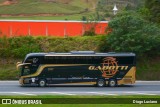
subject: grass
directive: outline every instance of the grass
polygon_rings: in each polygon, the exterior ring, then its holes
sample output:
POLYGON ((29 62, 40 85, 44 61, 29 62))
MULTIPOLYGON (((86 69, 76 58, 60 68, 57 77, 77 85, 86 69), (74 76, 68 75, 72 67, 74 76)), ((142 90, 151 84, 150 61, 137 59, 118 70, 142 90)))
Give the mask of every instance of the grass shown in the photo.
POLYGON ((0 80, 13 80, 18 79, 18 73, 20 73, 16 70, 15 65, 16 64, 8 64, 6 65, 2 66, 4 65, 0 65, 0 80))
MULTIPOLYGON (((0 15, 4 15, 6 14, 11 16, 0 16, 0 19, 6 19, 15 20, 13 19, 22 20, 66 20, 64 19, 73 20, 81 20, 82 16, 87 16, 85 17, 91 18, 91 16, 89 16, 94 14, 95 17, 96 9, 97 8, 102 8, 97 5, 98 3, 98 1, 104 1, 106 0, 55 0, 59 2, 44 2, 47 0, 16 0, 19 2, 11 5, 1 5, 6 0, 0 0, 0 11, 0 15), (55 14, 51 16, 46 16, 41 14, 55 14), (33 14, 40 14, 37 16, 33 16, 33 14), (19 15, 24 15, 25 14, 26 16, 16 16, 19 15), (67 1, 68 1, 68 3, 64 3, 67 1), (27 14, 29 15, 28 17, 27 14)), ((115 4, 115 1, 111 0, 108 0, 104 3, 102 2, 102 7, 103 7, 100 13, 106 14, 104 13, 108 12, 108 14, 111 14, 108 17, 112 16, 113 12, 112 14, 113 5, 115 4)), ((121 1, 116 1, 119 11, 122 11, 126 5, 127 1, 128 2, 132 4, 135 3, 131 0, 119 0, 121 1)))
MULTIPOLYGON (((45 0, 18 0, 18 3, 10 5, 0 5, 0 13, 1 15, 6 14, 12 15, 10 16, 0 16, 0 19, 8 19, 12 20, 16 19, 23 20, 67 20, 81 20, 82 16, 89 16, 95 12, 95 8, 93 8, 97 1, 98 0, 89 0, 88 4, 87 2, 86 4, 86 0, 67 0, 69 1, 68 4, 63 3, 64 1, 68 1, 66 0, 60 0, 57 2, 45 2, 45 0), (42 14, 54 14, 50 16, 46 16, 42 14), (24 15, 25 13, 25 16, 18 16, 16 15, 21 15, 19 14, 24 15), (40 14, 37 16, 33 16, 33 14, 35 15, 40 14), (28 17, 27 15, 28 13, 28 17)), ((4 1, 5 0, 0 0, 0 4, 2 4, 4 1)))
POLYGON ((16 69, 16 62, 17 62, 20 60, 10 59, 11 63, 10 61, 8 65, 7 62, 2 63, 3 61, 3 59, 0 59, 1 63, 0 64, 0 80, 18 80, 19 73, 16 69))
MULTIPOLYGON (((122 98, 128 98, 126 99, 132 98, 136 100, 136 98, 142 98, 142 100, 145 98, 160 98, 160 96, 151 96, 143 95, 145 96, 140 95, 124 96, 54 96, 46 95, 48 96, 42 95, 44 96, 31 96, 33 97, 27 96, 22 96, 24 97, 20 96, 0 96, 0 98, 13 98, 11 99, 20 98, 25 98, 23 99, 28 98, 57 98, 55 99, 60 98, 68 98, 66 99, 71 98, 118 98, 119 102, 121 99, 122 98)), ((159 105, 156 104, 45 104, 46 107, 54 106, 57 107, 76 107, 74 106, 79 107, 99 107, 97 106, 103 107, 107 107, 116 106, 120 107, 118 106, 129 107, 136 107, 134 106, 141 107, 154 107, 159 105)), ((22 105, 27 107, 29 106, 34 107, 32 106, 37 106, 41 107, 45 105, 22 105)), ((20 105, 3 105, 3 107, 13 106, 17 107, 18 106, 22 106, 20 105)), ((0 106, 2 106, 1 104, 0 106)))
POLYGON ((93 12, 86 12, 88 13, 77 14, 69 15, 55 16, 23 16, 25 17, 21 16, 16 16, 4 17, 0 17, 1 20, 5 20, 3 19, 8 20, 6 19, 11 20, 67 20, 65 19, 70 20, 82 20, 82 16, 92 16, 93 14, 93 12))
MULTIPOLYGON (((142 104, 136 104, 132 105, 128 104, 52 104, 54 105, 49 104, 45 104, 45 107, 114 107, 112 106, 117 107, 136 107, 134 106, 139 107, 156 107, 159 105, 151 104, 144 105, 142 104)), ((0 105, 0 106, 5 107, 21 107, 22 105, 0 105)), ((35 106, 40 107, 44 107, 44 105, 24 105, 22 106, 25 107, 37 107, 35 106)))
POLYGON ((160 80, 160 75, 159 77, 160 73, 160 59, 159 61, 160 57, 154 57, 156 58, 152 57, 150 58, 142 57, 144 58, 138 61, 137 62, 137 79, 142 80, 160 80))
MULTIPOLYGON (((10 5, 4 5, 0 6, 0 14, 13 14, 11 15, 20 14, 39 14, 44 13, 61 14, 74 14, 84 12, 86 11, 87 13, 86 8, 88 8, 88 11, 94 11, 92 4, 95 4, 97 0, 94 0, 88 3, 87 4, 85 0, 70 0, 68 4, 63 3, 59 1, 60 2, 45 2, 45 0, 18 0, 18 3, 10 5)), ((4 0, 0 0, 0 3, 3 3, 4 0)), ((64 1, 66 0, 62 0, 64 1)))
MULTIPOLYGON (((62 13, 66 14, 66 13, 68 14, 75 13, 83 11, 87 8, 91 8, 91 6, 86 3, 86 2, 82 0, 81 2, 78 0, 72 0, 67 4, 60 2, 55 2, 57 3, 51 2, 45 2, 45 0, 18 0, 18 3, 10 5, 4 5, 0 6, 0 14, 30 14, 47 13, 62 13)), ((0 0, 0 3, 3 3, 4 0, 0 0)))

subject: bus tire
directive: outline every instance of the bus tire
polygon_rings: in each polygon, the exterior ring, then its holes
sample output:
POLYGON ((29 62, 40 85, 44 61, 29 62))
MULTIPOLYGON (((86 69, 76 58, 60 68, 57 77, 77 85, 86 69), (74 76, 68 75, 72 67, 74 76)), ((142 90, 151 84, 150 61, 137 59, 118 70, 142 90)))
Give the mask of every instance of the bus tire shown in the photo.
POLYGON ((39 85, 41 87, 45 87, 46 85, 46 80, 44 79, 40 79, 39 82, 38 86, 39 85))
POLYGON ((98 79, 97 84, 98 87, 104 87, 105 85, 105 83, 104 79, 98 79))
POLYGON ((117 86, 117 82, 116 79, 110 79, 108 83, 109 86, 112 87, 113 87, 117 86))

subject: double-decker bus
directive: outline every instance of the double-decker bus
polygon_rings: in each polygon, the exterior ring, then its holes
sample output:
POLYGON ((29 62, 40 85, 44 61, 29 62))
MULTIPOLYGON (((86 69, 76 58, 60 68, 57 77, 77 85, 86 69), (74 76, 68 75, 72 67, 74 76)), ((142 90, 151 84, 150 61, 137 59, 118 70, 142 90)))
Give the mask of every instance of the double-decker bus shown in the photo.
POLYGON ((33 53, 27 54, 25 58, 21 63, 19 61, 17 64, 17 69, 19 70, 20 74, 19 82, 22 86, 27 85, 31 85, 33 84, 42 87, 53 84, 94 84, 99 87, 107 86, 114 87, 118 85, 127 84, 134 84, 136 79, 136 55, 133 53, 117 53, 113 52, 105 53, 96 53, 93 51, 72 51, 68 53, 56 53, 52 52, 48 53, 33 53))

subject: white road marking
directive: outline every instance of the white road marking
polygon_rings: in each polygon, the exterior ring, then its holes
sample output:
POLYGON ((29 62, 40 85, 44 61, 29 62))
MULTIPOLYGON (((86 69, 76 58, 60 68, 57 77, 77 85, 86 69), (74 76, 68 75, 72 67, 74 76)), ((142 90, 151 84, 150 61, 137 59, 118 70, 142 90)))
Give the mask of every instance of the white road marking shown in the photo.
POLYGON ((155 94, 148 93, 136 92, 125 92, 131 94, 135 94, 148 95, 157 95, 155 94))
POLYGON ((101 95, 118 95, 116 94, 106 93, 98 92, 85 92, 88 93, 101 95))
POLYGON ((32 94, 23 92, 11 92, 11 93, 24 95, 36 96, 36 94, 32 94))
POLYGON ((75 94, 68 93, 62 92, 47 92, 45 93, 50 93, 63 95, 77 95, 75 94))

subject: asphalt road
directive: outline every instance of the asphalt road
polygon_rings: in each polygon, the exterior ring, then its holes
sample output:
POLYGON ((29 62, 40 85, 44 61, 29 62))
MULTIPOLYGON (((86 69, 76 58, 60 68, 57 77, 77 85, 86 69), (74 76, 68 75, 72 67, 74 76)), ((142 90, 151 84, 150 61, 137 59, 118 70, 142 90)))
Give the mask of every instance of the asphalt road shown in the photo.
POLYGON ((129 85, 114 87, 97 87, 90 85, 55 85, 47 87, 22 87, 20 86, 18 81, 0 81, 0 95, 26 95, 30 96, 43 95, 114 95, 112 96, 121 95, 160 95, 160 81, 135 81, 137 82, 133 85, 129 85))

